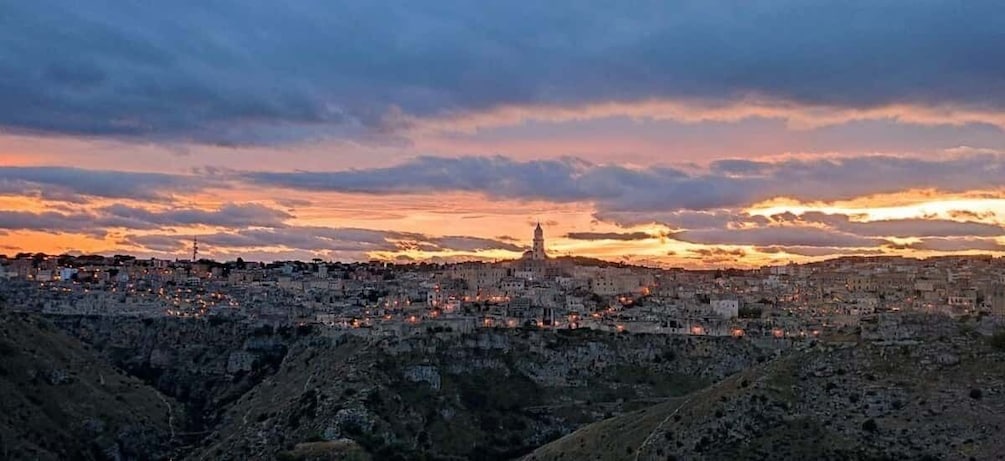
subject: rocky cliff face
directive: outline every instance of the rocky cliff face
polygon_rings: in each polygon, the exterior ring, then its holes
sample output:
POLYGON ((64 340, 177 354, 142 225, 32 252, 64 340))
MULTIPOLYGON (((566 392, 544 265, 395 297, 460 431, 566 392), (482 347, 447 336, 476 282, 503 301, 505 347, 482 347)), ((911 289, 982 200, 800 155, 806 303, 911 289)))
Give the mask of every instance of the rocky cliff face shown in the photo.
POLYGON ((193 457, 232 459, 287 453, 304 442, 353 440, 379 459, 414 459, 420 457, 450 459, 509 459, 588 422, 692 391, 772 355, 773 350, 756 347, 747 342, 724 339, 605 334, 586 331, 560 333, 535 331, 497 330, 459 336, 445 335, 370 343, 359 339, 314 337, 294 344, 279 370, 245 395, 228 410, 222 422, 193 457))
POLYGON ((53 316, 48 319, 63 330, 87 344, 114 365, 183 403, 189 411, 190 419, 184 423, 190 432, 200 433, 215 424, 220 411, 277 369, 286 353, 287 345, 299 337, 295 328, 275 330, 270 327, 257 327, 237 322, 213 322, 191 319, 145 319, 103 316, 53 316))
POLYGON ((172 454, 197 459, 510 459, 533 451, 528 459, 810 459, 991 458, 1005 451, 1000 435, 1005 423, 1005 352, 967 327, 930 318, 897 317, 897 335, 876 334, 882 325, 794 350, 784 341, 602 333, 589 331, 483 330, 471 334, 433 333, 420 337, 378 340, 330 335, 331 330, 257 328, 237 323, 165 319, 156 321, 105 317, 61 317, 55 325, 90 345, 89 350, 47 323, 8 315, 2 329, 0 375, 8 397, 4 398, 1 454, 43 459, 148 458, 172 454), (128 378, 101 359, 136 376, 128 378), (185 408, 200 417, 185 418, 185 408))
POLYGON ((133 377, 123 374, 74 339, 67 336, 45 320, 29 315, 0 313, 0 459, 113 459, 118 460, 163 458, 176 451, 181 423, 185 418, 182 406, 133 377))
POLYGON ((1005 353, 989 346, 987 339, 964 333, 945 334, 946 328, 940 335, 897 341, 865 341, 837 344, 823 344, 747 370, 679 401, 583 428, 572 435, 536 450, 528 459, 644 459, 994 459, 1005 451, 1005 357, 1005 353))
POLYGON ((486 330, 464 335, 446 332, 411 338, 376 340, 328 336, 329 330, 257 328, 237 323, 171 319, 147 320, 110 317, 55 317, 58 326, 91 346, 111 362, 181 402, 194 417, 184 422, 191 458, 241 459, 302 454, 307 446, 311 453, 325 447, 354 447, 350 452, 368 452, 378 459, 429 457, 435 458, 510 459, 588 423, 682 396, 759 362, 770 361, 787 343, 712 338, 603 333, 590 331, 486 330))

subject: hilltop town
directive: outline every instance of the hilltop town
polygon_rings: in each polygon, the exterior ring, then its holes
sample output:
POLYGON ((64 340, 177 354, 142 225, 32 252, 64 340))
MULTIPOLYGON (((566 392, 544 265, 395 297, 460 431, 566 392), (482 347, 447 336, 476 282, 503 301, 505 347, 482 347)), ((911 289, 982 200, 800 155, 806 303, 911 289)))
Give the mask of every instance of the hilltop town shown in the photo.
POLYGON ((0 260, 0 291, 7 326, 0 345, 13 354, 0 361, 0 383, 16 388, 29 380, 0 431, 0 443, 17 456, 56 460, 86 444, 66 445, 50 430, 49 405, 66 414, 72 431, 101 434, 101 453, 169 453, 176 458, 244 459, 273 456, 282 459, 508 459, 529 454, 531 459, 596 458, 744 455, 788 449, 790 456, 847 456, 994 452, 995 410, 1001 405, 1005 259, 980 256, 933 258, 852 258, 742 270, 655 269, 588 259, 548 257, 543 229, 537 225, 530 248, 521 259, 493 263, 419 264, 236 261, 139 259, 131 257, 18 255, 0 260), (111 418, 103 404, 82 407, 54 396, 80 383, 114 394, 113 381, 131 380, 155 397, 125 402, 140 419, 111 418), (979 401, 987 423, 972 425, 966 413, 945 413, 945 431, 934 431, 899 413, 904 394, 923 401, 941 401, 938 412, 979 401), (825 428, 839 414, 843 422, 829 437, 855 439, 864 452, 841 452, 842 442, 772 446, 774 440, 816 436, 785 429, 794 417, 825 428), (861 370, 841 376, 841 388, 876 393, 878 378, 887 396, 862 407, 845 405, 833 382, 813 384, 836 370, 861 370), (860 425, 897 423, 930 439, 929 444, 900 447, 894 436, 878 437, 860 425), (737 399, 708 415, 706 394, 734 395, 738 385, 764 418, 747 417, 737 399), (670 417, 686 410, 708 430, 686 432, 670 417), (937 373, 946 384, 931 389, 913 387, 917 373, 937 373), (78 353, 108 370, 99 373, 60 358, 78 353), (141 438, 107 429, 122 426, 145 434, 141 438), (39 352, 39 343, 55 345, 39 352))
POLYGON ((914 312, 995 319, 1005 318, 1005 259, 986 256, 960 256, 919 259, 896 257, 846 257, 812 264, 771 266, 753 270, 711 270, 655 269, 580 258, 549 258, 542 229, 538 224, 530 248, 521 259, 493 263, 477 262, 442 264, 339 263, 319 260, 263 263, 236 261, 139 259, 128 256, 54 256, 26 254, 0 258, 0 291, 12 309, 55 315, 81 315, 229 319, 264 325, 320 325, 334 335, 348 334, 374 338, 416 335, 432 330, 463 333, 485 328, 589 329, 618 332, 804 339, 873 321, 880 316, 914 312))

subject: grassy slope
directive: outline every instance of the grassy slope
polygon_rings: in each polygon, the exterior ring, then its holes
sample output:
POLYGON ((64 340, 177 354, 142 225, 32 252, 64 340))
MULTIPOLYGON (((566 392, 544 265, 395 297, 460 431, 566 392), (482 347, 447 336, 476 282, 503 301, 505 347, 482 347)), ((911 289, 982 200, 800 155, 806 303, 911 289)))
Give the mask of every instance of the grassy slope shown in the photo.
POLYGON ((762 459, 769 457, 792 459, 885 459, 898 456, 935 459, 976 456, 979 460, 1005 451, 1005 441, 994 434, 1005 429, 1005 396, 1000 391, 1005 383, 1005 355, 988 348, 984 341, 961 337, 904 347, 881 347, 864 343, 839 349, 819 349, 796 353, 744 371, 683 399, 593 424, 538 449, 524 459, 540 460, 577 459, 609 460, 622 459, 762 459), (957 353, 959 364, 938 364, 938 358, 957 353), (973 388, 985 389, 980 400, 969 396, 973 388), (867 430, 865 425, 870 419, 877 422, 878 429, 867 430))
POLYGON ((0 312, 0 459, 101 459, 119 454, 132 457, 151 458, 169 442, 173 421, 181 421, 181 415, 170 413, 168 400, 136 379, 126 376, 99 359, 79 342, 63 334, 44 321, 33 317, 0 312))
POLYGON ((684 402, 685 398, 677 398, 663 403, 595 423, 582 428, 536 450, 525 458, 529 460, 551 461, 556 460, 588 460, 609 461, 620 460, 634 456, 635 450, 642 444, 646 437, 684 402))

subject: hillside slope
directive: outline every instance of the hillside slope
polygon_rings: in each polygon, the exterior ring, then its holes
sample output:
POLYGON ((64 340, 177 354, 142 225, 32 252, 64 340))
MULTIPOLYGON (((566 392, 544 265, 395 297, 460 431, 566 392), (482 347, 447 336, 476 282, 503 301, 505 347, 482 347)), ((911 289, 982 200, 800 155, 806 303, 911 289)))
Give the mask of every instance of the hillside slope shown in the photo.
POLYGON ((534 451, 525 459, 538 461, 564 459, 637 459, 642 460, 701 459, 1003 459, 1005 451, 1005 352, 991 348, 986 340, 968 333, 906 341, 823 344, 735 374, 715 385, 686 397, 682 403, 666 404, 591 425, 534 451))
POLYGON ((219 415, 228 405, 276 370, 286 351, 286 344, 297 339, 297 332, 290 327, 276 331, 268 327, 257 327, 240 322, 169 318, 147 319, 119 316, 50 316, 47 320, 71 336, 90 346, 94 352, 116 367, 146 383, 183 404, 189 417, 183 424, 187 430, 202 433, 215 424, 219 415), (242 356, 247 358, 243 364, 232 359, 242 356))
POLYGON ((128 377, 107 364, 75 339, 67 336, 45 321, 33 316, 0 312, 0 459, 159 459, 169 455, 176 422, 183 418, 172 401, 133 377, 128 377))
POLYGON ((278 455, 296 458, 297 445, 313 442, 354 440, 376 459, 510 459, 587 423, 683 395, 751 365, 772 351, 727 338, 692 338, 599 333, 587 331, 557 332, 499 330, 463 335, 441 335, 371 342, 356 338, 314 338, 293 345, 277 373, 264 380, 229 408, 221 424, 191 458, 234 459, 278 455))

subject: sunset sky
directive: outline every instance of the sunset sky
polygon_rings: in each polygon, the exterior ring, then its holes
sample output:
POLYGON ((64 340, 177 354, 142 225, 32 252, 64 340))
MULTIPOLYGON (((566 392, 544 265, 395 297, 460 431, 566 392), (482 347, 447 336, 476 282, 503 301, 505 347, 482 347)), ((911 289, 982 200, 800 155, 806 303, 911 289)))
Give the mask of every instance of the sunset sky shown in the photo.
POLYGON ((0 253, 128 253, 143 257, 186 258, 197 234, 202 256, 218 259, 451 260, 514 258, 529 248, 534 222, 541 221, 552 256, 571 254, 653 265, 695 267, 750 267, 850 255, 1005 254, 1005 5, 1000 0, 740 1, 317 1, 269 2, 250 0, 156 2, 150 1, 8 1, 0 5, 0 253))

